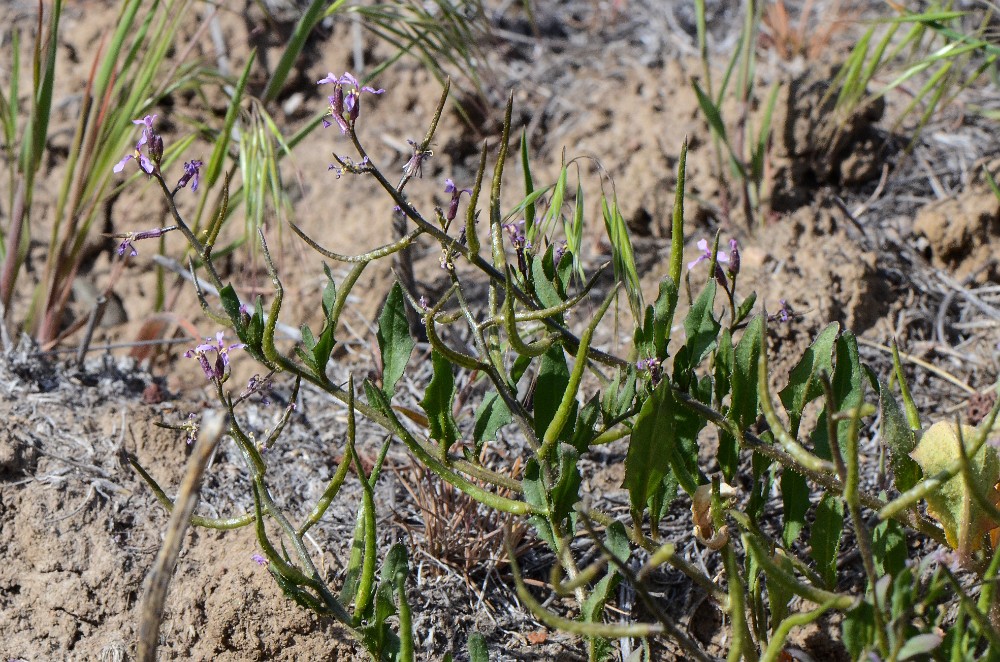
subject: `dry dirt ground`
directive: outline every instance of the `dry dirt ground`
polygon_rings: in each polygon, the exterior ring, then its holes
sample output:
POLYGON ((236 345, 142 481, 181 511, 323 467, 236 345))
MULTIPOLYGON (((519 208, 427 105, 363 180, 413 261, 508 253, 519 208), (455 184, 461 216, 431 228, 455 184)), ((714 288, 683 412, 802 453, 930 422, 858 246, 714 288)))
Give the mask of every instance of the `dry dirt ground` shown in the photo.
MULTIPOLYGON (((651 295, 664 274, 679 145, 689 138, 687 244, 720 231, 743 246, 743 287, 773 312, 783 299, 798 315, 770 338, 777 370, 788 369, 817 331, 831 321, 843 322, 861 336, 864 360, 886 376, 888 361, 882 347, 895 337, 904 351, 938 371, 908 364, 918 403, 929 418, 961 411, 996 380, 1000 290, 996 257, 1000 248, 1000 204, 981 176, 983 164, 995 175, 1000 167, 995 124, 962 110, 966 102, 989 99, 994 86, 976 85, 926 128, 909 156, 902 154, 910 136, 891 121, 908 98, 889 98, 885 107, 852 119, 834 151, 821 99, 832 71, 783 60, 761 45, 761 89, 781 83, 768 166, 769 216, 752 229, 724 199, 713 173, 714 148, 688 80, 699 75, 689 3, 580 1, 540 4, 534 30, 517 3, 491 3, 492 35, 481 51, 486 103, 479 107, 468 88, 458 90, 475 120, 471 127, 449 105, 424 174, 408 189, 417 206, 444 205, 443 179, 470 185, 482 140, 497 141, 498 112, 507 89, 514 89, 516 126, 526 128, 538 182, 554 182, 562 154, 586 157, 579 169, 592 191, 609 174, 631 229, 645 291, 651 295)), ((156 421, 178 423, 209 406, 200 370, 178 350, 142 361, 117 352, 94 353, 82 368, 65 364, 63 354, 42 354, 25 342, 0 367, 0 656, 7 660, 129 659, 134 651, 137 603, 167 520, 162 508, 120 455, 127 449, 171 492, 181 479, 188 450, 182 433, 153 426, 156 421)), ((443 549, 434 547, 434 524, 415 502, 444 488, 419 476, 404 450, 393 446, 378 494, 383 549, 397 539, 410 546, 414 571, 409 592, 422 659, 464 658, 464 640, 474 628, 486 636, 495 659, 584 659, 580 642, 540 626, 519 607, 503 562, 468 560, 460 552, 494 523, 480 514, 443 549)), ((257 548, 252 531, 189 531, 169 593, 161 635, 161 659, 354 659, 359 652, 337 627, 314 617, 285 598, 267 572, 249 560, 257 548)), ((337 131, 319 132, 286 163, 291 217, 320 243, 341 253, 357 253, 390 240, 392 203, 357 178, 335 179, 327 169, 331 150, 347 150, 337 131)), ((346 410, 319 393, 304 389, 287 437, 273 452, 273 489, 294 518, 314 503, 342 456, 346 410)), ((377 80, 388 92, 365 106, 363 137, 375 162, 396 170, 409 158, 406 140, 421 137, 440 93, 440 84, 417 64, 404 58, 377 80)), ((333 71, 375 66, 388 50, 340 19, 316 39, 299 65, 277 118, 292 131, 326 101, 313 82, 333 71)), ((94 343, 134 340, 163 320, 212 335, 187 282, 173 284, 169 316, 149 310, 156 275, 150 248, 131 261, 115 292, 122 305, 94 343)), ((94 0, 67 5, 61 47, 57 126, 72 126, 72 94, 87 77, 91 46, 115 19, 115 6, 94 0)), ((323 261, 274 219, 266 227, 287 289, 284 320, 317 322, 323 261)), ((388 267, 366 270, 351 301, 337 375, 365 377, 372 354, 372 323, 391 281, 388 267)), ((360 489, 350 484, 310 540, 319 568, 340 585, 360 489)), ((244 512, 251 504, 241 459, 232 444, 223 443, 205 480, 203 512, 214 517, 244 512)), ((237 71, 252 41, 266 42, 273 27, 240 6, 221 15, 222 39, 237 71)), ((159 224, 164 211, 139 182, 114 205, 108 231, 140 230, 159 224)), ((595 455, 584 487, 615 505, 624 504, 620 444, 595 455)), ((682 623, 712 624, 710 608, 676 577, 665 573, 657 589, 682 623)), ((248 251, 226 265, 242 293, 268 292, 258 258, 248 251)), ((709 2, 717 55, 732 47, 739 19, 728 2, 709 2)), ((274 424, 290 386, 278 379, 273 404, 248 407, 246 424, 259 435, 274 424)), ((439 290, 438 249, 427 242, 414 255, 421 288, 439 290)), ((85 279, 100 288, 110 276, 114 243, 102 239, 85 279)), ((836 659, 836 636, 811 631, 797 642, 818 659, 836 659)), ((546 580, 548 559, 528 536, 522 563, 529 577, 546 580)), ((608 258, 597 220, 588 235, 583 258, 592 267, 608 258)), ((861 28, 851 22, 822 57, 835 62, 861 28)), ((48 173, 56 183, 69 133, 56 131, 48 173)), ((373 458, 382 442, 379 430, 362 427, 358 441, 364 457, 373 458)), ((720 653, 726 648, 722 625, 691 630, 720 653)), ((14 2, 6 10, 11 24, 30 25, 33 5, 14 2)), ((599 338, 602 348, 626 355, 630 347, 608 327, 599 338)), ((668 530, 687 537, 686 505, 677 504, 668 530)), ((508 207, 519 201, 520 169, 509 171, 508 207)), ((36 193, 43 210, 59 194, 55 184, 36 193)), ((163 111, 169 126, 189 112, 179 103, 163 111)), ((701 548, 684 543, 691 560, 714 567, 701 548)), ((254 374, 248 360, 237 356, 234 369, 240 379, 254 374)), ((181 238, 170 236, 165 253, 179 255, 181 238)), ((207 42, 199 55, 214 62, 217 54, 207 42)), ((627 595, 615 606, 628 612, 627 595)), ((196 142, 191 157, 208 147, 196 142)))

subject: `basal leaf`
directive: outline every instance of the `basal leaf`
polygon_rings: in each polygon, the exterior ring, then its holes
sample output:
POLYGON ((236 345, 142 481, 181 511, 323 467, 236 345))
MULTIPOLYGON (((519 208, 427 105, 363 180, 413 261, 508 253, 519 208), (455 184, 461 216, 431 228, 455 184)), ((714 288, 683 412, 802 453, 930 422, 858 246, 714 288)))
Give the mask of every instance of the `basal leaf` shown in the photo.
POLYGON ((470 662, 490 662, 489 654, 485 639, 479 632, 473 632, 468 636, 467 646, 470 662))

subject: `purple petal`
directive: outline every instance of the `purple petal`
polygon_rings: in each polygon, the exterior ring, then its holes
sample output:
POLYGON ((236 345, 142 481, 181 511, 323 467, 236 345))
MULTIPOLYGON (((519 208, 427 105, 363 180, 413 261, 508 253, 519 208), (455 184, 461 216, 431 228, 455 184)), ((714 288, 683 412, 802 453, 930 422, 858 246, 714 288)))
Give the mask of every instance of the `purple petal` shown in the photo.
POLYGON ((449 178, 445 180, 445 187, 444 191, 447 193, 452 193, 457 189, 452 179, 449 178))
POLYGON ((341 84, 347 84, 356 87, 360 86, 358 81, 350 72, 346 72, 336 81, 341 84))
POLYGON ((361 88, 362 90, 377 95, 385 93, 385 88, 375 89, 369 86, 365 86, 361 88))
POLYGON ((154 166, 151 160, 146 156, 140 154, 139 159, 141 169, 145 171, 146 173, 151 175, 154 170, 154 166))
POLYGON ((113 173, 120 173, 124 168, 126 163, 130 160, 134 158, 134 154, 128 154, 120 161, 113 167, 113 173))
POLYGON ((335 84, 338 83, 338 79, 336 75, 329 71, 326 77, 317 81, 318 85, 331 83, 335 84))
POLYGON ((701 255, 696 259, 688 263, 687 262, 687 266, 688 270, 691 270, 702 261, 709 259, 709 257, 705 255, 701 255))

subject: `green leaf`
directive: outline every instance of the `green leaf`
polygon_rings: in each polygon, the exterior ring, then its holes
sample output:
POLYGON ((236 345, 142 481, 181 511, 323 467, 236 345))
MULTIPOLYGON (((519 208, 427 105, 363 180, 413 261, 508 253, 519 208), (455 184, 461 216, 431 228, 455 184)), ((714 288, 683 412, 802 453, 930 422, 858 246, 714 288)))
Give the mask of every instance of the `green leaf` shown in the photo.
POLYGON ((235 330, 241 342, 247 343, 246 325, 243 323, 239 298, 231 284, 227 284, 219 293, 222 306, 232 322, 235 330))
POLYGON ((809 488, 804 478, 796 472, 786 468, 781 474, 781 489, 784 517, 783 540, 786 547, 791 547, 798 538, 805 524, 805 516, 810 504, 809 499, 809 488))
POLYGON ((446 454, 458 437, 458 429, 452 413, 455 393, 455 383, 451 363, 437 351, 432 351, 433 375, 422 400, 419 402, 427 415, 430 429, 430 436, 441 444, 442 453, 446 454))
POLYGON ((758 369, 760 353, 763 345, 763 318, 759 315, 749 323, 736 347, 732 378, 732 400, 728 416, 732 420, 743 430, 749 427, 756 421, 758 408, 758 369))
MULTIPOLYGON (((524 177, 525 195, 527 197, 531 196, 534 191, 534 183, 530 167, 530 163, 526 133, 526 128, 522 128, 520 147, 521 164, 524 177)), ((526 225, 535 223, 536 210, 533 201, 525 206, 525 211, 526 225)))
MULTIPOLYGON (((772 631, 778 627, 780 623, 788 614, 788 605, 794 596, 787 583, 776 579, 765 573, 765 581, 768 592, 768 604, 771 610, 771 623, 772 631)), ((779 567, 790 575, 794 575, 794 568, 790 559, 782 553, 776 553, 773 560, 777 563, 779 567)), ((752 554, 749 559, 753 560, 752 554)))
MULTIPOLYGON (((548 499, 538 463, 535 458, 531 458, 526 464, 522 484, 524 498, 527 503, 545 512, 549 511, 548 499)), ((529 520, 535 528, 540 538, 546 542, 554 550, 554 539, 551 527, 547 519, 540 515, 531 515, 529 520)))
POLYGON ((606 197, 602 196, 601 200, 602 212, 608 237, 612 252, 612 260, 616 281, 624 284, 631 311, 634 319, 641 319, 643 308, 642 294, 634 257, 634 253, 627 226, 620 212, 617 202, 617 198, 613 198, 610 207, 606 197))
POLYGON ((677 285, 668 277, 664 277, 659 286, 659 291, 657 299, 653 306, 653 326, 652 331, 653 355, 660 360, 666 359, 670 336, 670 332, 677 303, 678 295, 677 285))
POLYGON ((595 427, 601 415, 601 406, 598 394, 595 394, 584 406, 580 411, 573 432, 571 445, 581 454, 586 452, 595 435, 595 427))
POLYGON ((874 643, 875 633, 875 618, 874 609, 869 602, 861 602, 858 606, 846 613, 842 626, 843 642, 853 660, 859 660, 862 653, 874 643))
POLYGON ((836 587, 837 573, 837 562, 842 537, 844 521, 844 504, 842 500, 830 493, 825 493, 817 507, 815 520, 812 526, 810 540, 812 557, 816 562, 818 571, 828 588, 832 590, 836 587))
POLYGON ((920 468, 910 456, 916 445, 916 436, 908 424, 905 415, 889 389, 879 381, 879 391, 880 423, 879 436, 889 452, 890 465, 893 473, 895 486, 902 493, 914 486, 923 477, 920 468))
POLYGON ((580 499, 579 491, 581 483, 581 475, 577 465, 579 454, 576 449, 567 444, 562 444, 559 450, 560 461, 559 466, 559 476, 558 481, 552 491, 551 497, 552 507, 552 517, 555 522, 561 522, 570 516, 573 512, 573 507, 580 499))
MULTIPOLYGON (((613 563, 609 563, 607 573, 596 585, 581 607, 581 617, 583 621, 588 623, 599 622, 606 603, 612 592, 620 582, 620 574, 613 563)), ((620 561, 625 562, 630 555, 630 546, 626 530, 621 522, 615 521, 606 530, 605 547, 620 561)))
POLYGON ((879 576, 889 575, 896 576, 905 566, 908 555, 905 532, 902 526, 894 520, 889 519, 875 527, 872 534, 872 550, 873 560, 876 571, 879 576))
POLYGON ((473 432, 473 437, 477 450, 477 455, 484 442, 495 440, 500 428, 512 422, 513 418, 506 404, 496 391, 490 391, 484 397, 476 411, 473 432))
MULTIPOLYGON (((723 329, 720 337, 718 350, 715 356, 715 364, 714 395, 716 406, 722 403, 731 390, 731 382, 735 365, 735 356, 729 329, 723 329)), ((723 474, 727 481, 731 481, 737 469, 738 459, 738 446, 736 438, 724 428, 720 428, 718 446, 716 456, 723 474)))
POLYGON ((738 307, 735 323, 737 325, 741 324, 750 314, 756 302, 757 294, 752 292, 738 307))
POLYGON ((688 368, 695 369, 716 345, 720 326, 713 314, 713 308, 716 292, 716 283, 715 279, 710 279, 692 305, 684 322, 684 327, 687 337, 686 346, 689 350, 688 361, 688 368))
POLYGON ((408 323, 405 312, 405 304, 401 286, 397 281, 392 287, 380 314, 377 334, 383 369, 383 392, 391 398, 397 383, 404 371, 416 342, 410 336, 408 323))
MULTIPOLYGON (((834 349, 835 357, 835 366, 831 383, 834 400, 839 411, 850 410, 862 404, 864 395, 864 377, 868 374, 862 369, 858 352, 857 341, 852 332, 845 330, 835 343, 834 349)), ((824 459, 832 459, 827 419, 829 413, 824 407, 810 436, 817 456, 824 459)), ((851 422, 845 419, 837 422, 836 429, 840 448, 845 448, 850 432, 851 422)))
POLYGON ((663 479, 648 501, 649 513, 651 525, 655 527, 667 514, 671 505, 678 495, 679 491, 679 485, 675 475, 671 470, 663 479))
POLYGON ((826 327, 806 350, 802 357, 790 373, 788 385, 779 393, 779 397, 789 416, 790 432, 793 437, 797 435, 803 409, 806 404, 822 394, 822 388, 817 377, 821 371, 833 372, 832 364, 833 350, 840 324, 834 322, 826 327))
MULTIPOLYGON (((747 509, 748 516, 757 521, 763 516, 765 507, 770 496, 774 473, 773 461, 760 453, 753 453, 751 459, 751 469, 754 480, 747 509)), ((761 442, 767 444, 774 443, 769 431, 761 435, 761 442)))
MULTIPOLYGON (((544 258, 536 255, 532 259, 531 271, 532 281, 535 293, 542 305, 547 308, 558 306, 564 302, 563 298, 552 281, 545 273, 544 258)), ((552 317, 558 322, 562 324, 563 316, 561 313, 552 317)))
POLYGON ((679 408, 668 382, 662 381, 644 403, 636 419, 625 461, 625 477, 623 485, 629 492, 633 511, 641 512, 646 506, 648 500, 661 485, 664 478, 671 469, 680 470, 677 476, 678 482, 688 493, 693 493, 698 483, 696 476, 687 471, 687 465, 680 460, 677 412, 679 408))
POLYGON ((561 403, 562 397, 569 385, 570 373, 562 347, 554 344, 541 358, 538 375, 533 394, 535 430, 539 438, 543 437, 561 403))
POLYGON ((470 662, 489 662, 490 658, 485 639, 479 632, 473 632, 468 636, 467 646, 470 662))
POLYGON ((906 641, 900 649, 896 660, 903 661, 930 654, 939 647, 943 640, 940 635, 929 633, 916 635, 906 641))
POLYGON ((336 284, 331 271, 328 265, 324 262, 323 267, 327 280, 322 295, 322 305, 325 317, 330 320, 333 315, 337 296, 336 284))

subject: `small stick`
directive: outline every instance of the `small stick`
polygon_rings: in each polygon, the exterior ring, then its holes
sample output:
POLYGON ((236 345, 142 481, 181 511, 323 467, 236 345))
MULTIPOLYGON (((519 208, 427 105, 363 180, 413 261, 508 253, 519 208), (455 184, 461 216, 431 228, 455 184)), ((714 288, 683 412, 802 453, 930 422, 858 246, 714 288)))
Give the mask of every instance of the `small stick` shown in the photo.
POLYGON ((155 662, 160 628, 168 586, 174 572, 184 535, 197 502, 202 475, 227 425, 227 415, 218 411, 208 411, 203 418, 200 433, 195 445, 170 518, 162 546, 147 579, 140 610, 140 618, 137 640, 136 660, 140 662, 155 662))
POLYGON ((100 322, 105 311, 108 299, 105 296, 101 295, 96 298, 89 317, 83 339, 78 349, 76 362, 77 370, 83 367, 85 357, 88 351, 95 329, 100 322))

